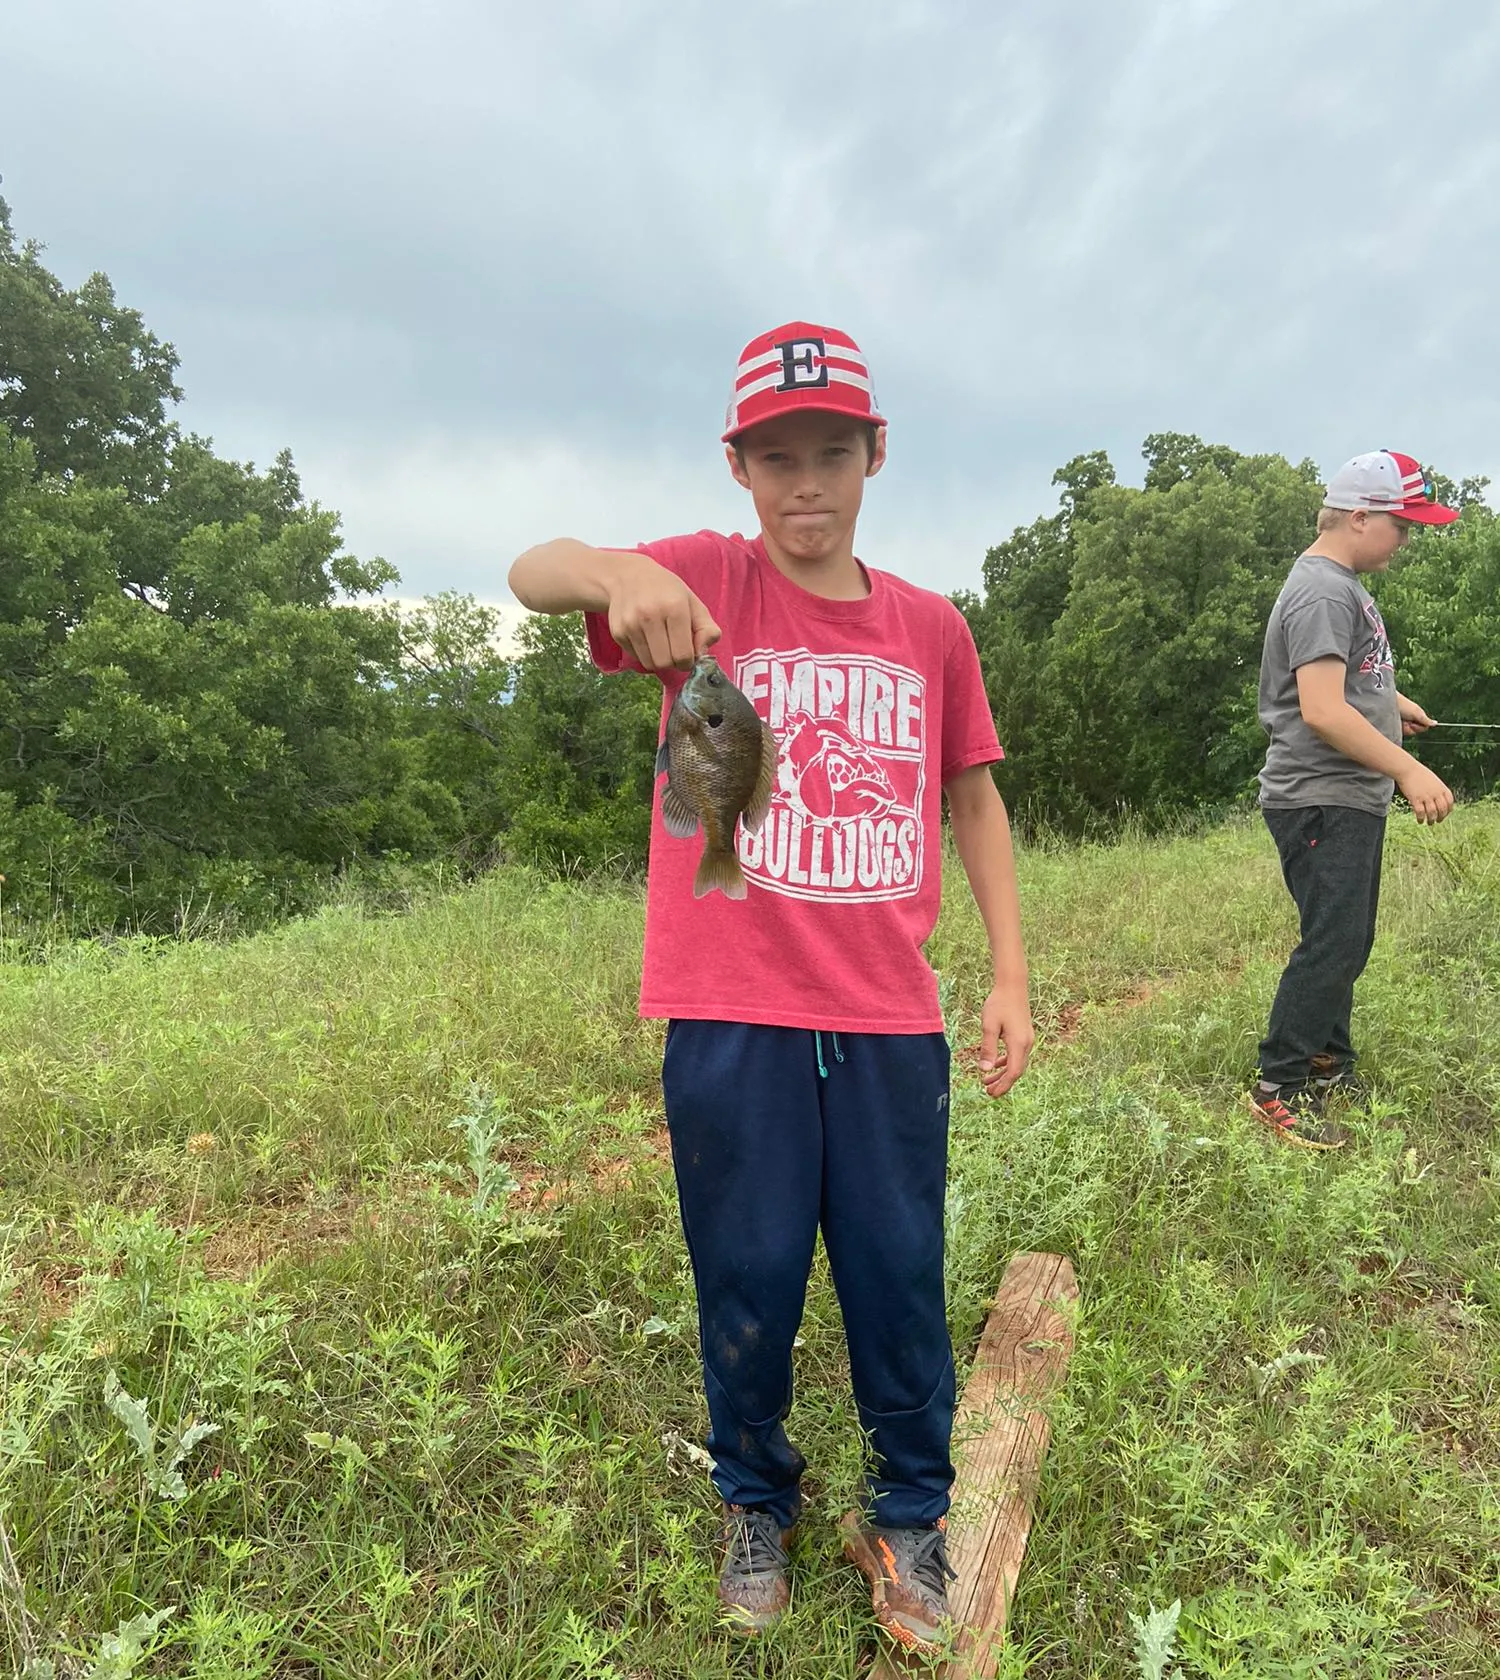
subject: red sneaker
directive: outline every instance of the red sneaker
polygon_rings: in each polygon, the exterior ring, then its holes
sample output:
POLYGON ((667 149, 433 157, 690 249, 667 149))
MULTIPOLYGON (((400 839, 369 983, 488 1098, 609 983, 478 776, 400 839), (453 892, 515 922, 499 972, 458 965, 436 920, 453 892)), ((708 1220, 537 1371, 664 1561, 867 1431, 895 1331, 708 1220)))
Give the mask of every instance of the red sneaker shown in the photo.
POLYGON ((1307 1149, 1328 1151, 1343 1147, 1349 1140, 1350 1132, 1327 1116, 1317 1095, 1304 1088, 1277 1087, 1257 1084, 1249 1095, 1251 1111, 1258 1120, 1272 1128, 1282 1141, 1307 1149))

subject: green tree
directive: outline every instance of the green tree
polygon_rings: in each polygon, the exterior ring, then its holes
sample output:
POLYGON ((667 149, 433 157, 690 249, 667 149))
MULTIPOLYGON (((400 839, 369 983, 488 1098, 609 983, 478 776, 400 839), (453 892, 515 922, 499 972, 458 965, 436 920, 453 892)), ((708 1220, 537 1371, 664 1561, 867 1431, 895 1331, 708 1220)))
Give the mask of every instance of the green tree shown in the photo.
POLYGON ((467 596, 448 591, 403 614, 401 621, 402 651, 398 679, 404 729, 419 753, 422 775, 453 793, 459 811, 455 847, 462 860, 473 865, 494 858, 510 819, 503 773, 519 662, 503 650, 500 615, 467 596))
POLYGON ((564 870, 639 867, 645 863, 649 839, 662 691, 656 679, 633 675, 604 677, 590 664, 579 617, 528 618, 520 633, 522 648, 500 754, 498 796, 506 814, 505 849, 509 855, 564 870))
POLYGON ((1059 513, 1036 520, 987 552, 983 566, 984 598, 963 592, 953 597, 970 622, 984 673, 988 697, 1009 759, 1004 773, 1008 796, 1019 811, 1055 815, 1045 789, 1037 779, 1031 751, 1046 702, 1046 649, 1057 621, 1067 604, 1076 557, 1075 530, 1085 521, 1092 497, 1115 484, 1115 471, 1106 454, 1098 451, 1076 457, 1053 473, 1052 484, 1061 487, 1059 513))
POLYGON ((179 360, 174 349, 148 332, 139 313, 118 304, 107 276, 96 272, 78 289, 67 289, 41 262, 42 247, 33 241, 17 244, 8 205, 0 198, 0 418, 13 436, 31 444, 39 470, 65 478, 82 476, 148 493, 157 485, 173 435, 167 409, 182 397, 174 377, 179 360))
POLYGON ((357 604, 396 578, 384 561, 362 563, 343 551, 336 515, 305 501, 289 455, 264 472, 216 457, 207 439, 180 437, 168 417, 176 359, 113 294, 102 275, 70 293, 43 266, 36 245, 18 245, 0 204, 0 851, 8 901, 40 913, 62 906, 78 925, 163 925, 206 896, 249 915, 304 901, 317 879, 363 855, 426 855, 452 843, 462 826, 458 799, 424 770, 421 744, 401 727, 400 629, 394 613, 357 604))
POLYGON ((1158 815, 1235 798, 1244 792, 1264 750, 1253 701, 1265 618, 1293 556, 1306 544, 1320 496, 1312 463, 1293 467, 1279 456, 1247 456, 1179 434, 1155 434, 1145 442, 1146 482, 1142 489, 1121 486, 1103 454, 1078 457, 1054 477, 1063 487, 1059 513, 1015 534, 986 557, 984 600, 967 604, 1007 753, 1006 790, 1021 812, 1077 831, 1130 811, 1158 815))
POLYGON ((0 777, 21 866, 3 870, 36 910, 64 902, 89 922, 170 923, 184 899, 207 892, 248 912, 302 900, 314 877, 365 853, 428 854, 451 840, 459 825, 457 801, 422 772, 419 746, 399 728, 400 708, 388 677, 400 657, 395 615, 331 599, 335 572, 350 592, 369 593, 391 574, 341 555, 332 516, 307 509, 268 539, 256 513, 233 525, 196 525, 163 563, 157 591, 124 586, 113 566, 113 542, 131 518, 120 493, 30 474, 29 446, 0 444, 0 702, 8 737, 0 777), (62 818, 78 830, 60 853, 54 845, 62 818), (19 824, 28 809, 48 814, 29 818, 25 845, 19 824), (34 830, 41 821, 49 841, 40 853, 34 830))

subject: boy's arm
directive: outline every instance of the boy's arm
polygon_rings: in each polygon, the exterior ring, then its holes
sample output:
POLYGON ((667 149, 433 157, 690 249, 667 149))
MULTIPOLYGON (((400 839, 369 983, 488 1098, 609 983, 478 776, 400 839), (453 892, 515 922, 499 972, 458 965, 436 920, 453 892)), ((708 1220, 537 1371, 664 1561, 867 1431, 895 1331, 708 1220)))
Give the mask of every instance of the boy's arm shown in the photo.
POLYGON ((597 549, 564 537, 530 548, 510 566, 508 584, 521 605, 546 615, 581 611, 607 614, 610 632, 618 646, 634 656, 645 670, 690 669, 696 657, 719 640, 721 631, 699 597, 675 574, 640 552, 597 549))
POLYGON ((1453 795, 1442 781, 1404 749, 1393 743, 1347 702, 1344 691, 1346 668, 1344 660, 1335 656, 1313 660, 1296 668, 1300 712, 1307 725, 1334 749, 1367 768, 1393 778, 1420 823, 1441 822, 1453 808, 1453 795))
POLYGON ((1008 816, 987 764, 962 769, 945 784, 955 842, 988 934, 993 962, 993 985, 982 1010, 980 1072, 987 1094, 993 1097, 1008 1091, 1024 1073, 1035 1036, 1029 1001, 1028 973, 1021 934, 1015 863, 1008 816))

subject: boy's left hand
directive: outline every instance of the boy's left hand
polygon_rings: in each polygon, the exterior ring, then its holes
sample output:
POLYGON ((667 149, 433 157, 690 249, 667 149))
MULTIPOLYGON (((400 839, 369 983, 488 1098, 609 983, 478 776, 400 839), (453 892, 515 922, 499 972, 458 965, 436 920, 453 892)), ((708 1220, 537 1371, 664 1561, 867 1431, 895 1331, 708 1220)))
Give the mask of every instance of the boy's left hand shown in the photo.
POLYGON ((1026 989, 995 985, 983 1005, 979 1070, 987 1096, 999 1097, 1011 1089, 1024 1072, 1034 1043, 1035 1033, 1026 989))

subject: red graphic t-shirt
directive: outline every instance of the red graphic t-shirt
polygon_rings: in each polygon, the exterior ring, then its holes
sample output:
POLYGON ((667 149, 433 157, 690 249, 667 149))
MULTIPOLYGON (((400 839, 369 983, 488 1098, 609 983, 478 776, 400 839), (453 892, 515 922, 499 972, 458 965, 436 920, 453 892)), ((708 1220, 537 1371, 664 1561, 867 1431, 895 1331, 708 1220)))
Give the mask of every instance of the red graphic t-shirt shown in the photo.
MULTIPOLYGON (((658 786, 652 827, 640 1012, 643 1016, 719 1020, 853 1032, 917 1033, 942 1030, 936 979, 922 952, 941 905, 941 788, 958 771, 1002 758, 972 638, 960 611, 941 596, 867 567, 870 595, 853 601, 825 600, 798 587, 774 568, 760 540, 702 532, 642 545, 641 551, 681 578, 705 604, 724 633, 712 653, 775 733, 780 747, 779 774, 768 817, 758 833, 737 835, 749 896, 736 903, 717 892, 695 900, 692 887, 703 838, 675 839, 663 829, 658 786)), ((606 673, 641 667, 614 642, 603 614, 585 615, 592 658, 606 673)), ((663 724, 685 674, 664 676, 663 724)))

